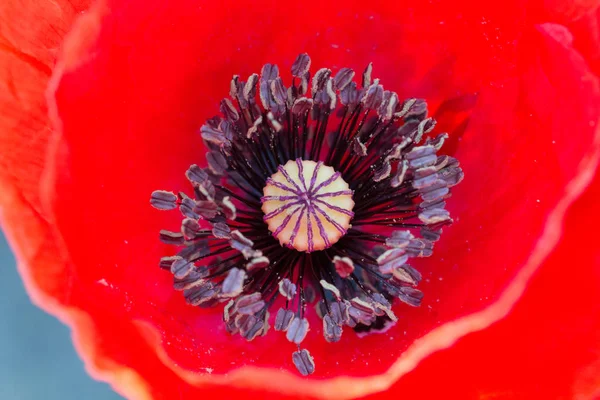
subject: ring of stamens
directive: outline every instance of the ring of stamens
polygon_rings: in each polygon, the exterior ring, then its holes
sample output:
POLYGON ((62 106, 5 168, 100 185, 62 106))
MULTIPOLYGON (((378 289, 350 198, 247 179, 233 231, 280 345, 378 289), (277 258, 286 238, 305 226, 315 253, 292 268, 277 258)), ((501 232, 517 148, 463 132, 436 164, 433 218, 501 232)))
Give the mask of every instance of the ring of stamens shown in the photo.
POLYGON ((311 252, 329 248, 347 233, 353 213, 354 202, 352 198, 353 192, 342 178, 340 173, 322 163, 309 160, 296 159, 288 161, 285 165, 278 167, 278 171, 267 179, 266 185, 263 190, 262 204, 263 218, 272 234, 284 246, 300 251, 311 252))
POLYGON ((260 74, 251 74, 245 82, 237 75, 231 80, 230 97, 221 100, 221 116, 209 119, 200 129, 207 150, 207 168, 192 165, 185 174, 194 188, 190 195, 161 190, 154 191, 149 202, 159 210, 179 209, 183 218, 177 231, 160 231, 161 242, 178 246, 177 254, 163 257, 158 264, 173 274, 175 290, 180 290, 190 306, 213 307, 226 302, 222 318, 228 332, 252 340, 267 333, 272 322, 275 331, 284 332, 295 349, 291 359, 301 376, 315 373, 315 360, 309 351, 299 347, 309 332, 309 303, 323 322, 322 336, 330 343, 341 341, 344 326, 362 332, 382 331, 398 320, 392 308, 394 298, 414 307, 421 305, 423 294, 417 287, 423 276, 408 263, 415 258, 432 256, 434 244, 441 237, 443 227, 453 222, 446 205, 452 189, 465 177, 457 159, 439 153, 448 134, 431 135, 436 121, 429 116, 425 100, 412 98, 401 101, 396 93, 384 89, 378 79, 372 79, 372 64, 364 70, 361 83, 354 82, 355 71, 342 67, 334 76, 328 67, 309 74, 310 56, 301 53, 291 67, 292 83, 287 88, 276 64, 264 64, 260 74), (271 314, 282 297, 286 300, 276 312, 271 314))

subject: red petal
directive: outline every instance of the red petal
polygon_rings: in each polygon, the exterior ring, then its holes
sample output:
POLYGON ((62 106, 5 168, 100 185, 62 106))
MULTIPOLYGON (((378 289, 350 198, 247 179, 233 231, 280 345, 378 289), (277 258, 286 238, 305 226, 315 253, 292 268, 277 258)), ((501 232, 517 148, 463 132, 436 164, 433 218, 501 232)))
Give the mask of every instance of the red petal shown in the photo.
MULTIPOLYGON (((349 332, 342 344, 316 350, 321 375, 368 375, 384 371, 413 340, 436 325, 489 304, 519 270, 535 245, 553 244, 538 241, 546 220, 564 195, 565 185, 576 176, 579 162, 590 150, 593 131, 587 122, 597 120, 597 80, 590 74, 581 86, 579 80, 585 70, 578 56, 544 32, 539 34, 530 27, 508 24, 502 17, 482 18, 481 9, 458 13, 459 5, 436 5, 429 9, 365 11, 363 4, 339 10, 311 9, 304 4, 281 15, 265 6, 236 13, 227 7, 199 10, 195 4, 140 6, 130 2, 126 7, 116 4, 105 18, 97 42, 80 45, 73 36, 56 96, 64 129, 55 149, 57 157, 46 188, 55 194, 52 206, 59 231, 73 269, 62 276, 73 288, 59 298, 94 318, 84 337, 96 339, 83 351, 98 351, 96 369, 114 371, 119 365, 164 393, 156 380, 172 362, 158 359, 129 320, 142 319, 159 329, 167 352, 181 366, 198 371, 212 367, 217 373, 231 368, 230 363, 289 366, 285 340, 273 335, 251 344, 222 334, 217 314, 185 306, 179 295, 171 290, 169 277, 154 266, 166 249, 155 244, 157 229, 177 224, 168 215, 153 213, 146 201, 153 188, 183 188, 182 171, 201 156, 196 129, 203 120, 217 110, 217 100, 225 95, 230 75, 258 70, 261 62, 274 61, 288 67, 296 53, 309 50, 316 65, 349 65, 358 69, 372 59, 383 83, 405 95, 428 96, 436 106, 449 97, 480 92, 469 126, 456 146, 468 178, 450 202, 458 221, 445 235, 433 259, 419 265, 431 281, 423 287, 429 303, 415 311, 397 307, 405 317, 391 332, 358 340, 349 332), (573 130, 579 133, 578 141, 568 141, 573 130), (289 15, 303 21, 290 24, 289 15), (550 132, 551 138, 530 132, 550 132), (485 202, 475 201, 485 192, 485 202)), ((232 376, 238 385, 270 385, 285 391, 307 390, 332 394, 342 385, 347 395, 382 389, 397 373, 367 380, 335 381, 308 385, 286 375, 274 383, 272 371, 246 370, 232 376)), ((87 41, 94 36, 99 9, 79 29, 87 41)), ((446 127, 461 127, 462 118, 447 118, 446 127)), ((306 347, 322 348, 322 340, 313 337, 306 347)), ((505 13, 519 23, 519 13, 506 6, 505 13)), ((411 357, 402 359, 395 365, 411 365, 411 357)), ((177 378, 166 373, 165 385, 177 378)))
MULTIPOLYGON (((56 258, 56 246, 48 240, 50 234, 43 229, 48 227, 39 194, 39 184, 44 168, 44 164, 51 127, 47 115, 45 92, 60 42, 76 15, 87 6, 88 1, 30 1, 25 8, 22 2, 6 0, 0 3, 0 25, 2 29, 0 36, 0 148, 2 152, 0 159, 0 214, 6 233, 22 263, 35 258, 39 263, 49 262, 56 258)), ((63 285, 61 281, 54 279, 53 274, 64 273, 64 266, 60 264, 60 272, 49 268, 39 271, 35 276, 23 270, 28 277, 28 290, 40 289, 47 292, 58 293, 63 285)), ((50 304, 55 302, 51 299, 46 299, 50 304)), ((36 296, 39 305, 43 302, 36 296)))
POLYGON ((19 201, 31 203, 32 207, 39 210, 38 186, 40 174, 45 156, 49 127, 44 93, 54 62, 57 48, 76 13, 85 8, 87 1, 64 2, 60 1, 56 2, 33 1, 25 8, 21 2, 6 0, 0 6, 0 23, 2 27, 0 38, 0 134, 0 147, 2 151, 0 162, 0 179, 25 197, 19 201))
POLYGON ((0 160, 0 181, 7 189, 1 192, 6 202, 27 203, 33 209, 39 212, 40 204, 37 188, 46 152, 49 124, 44 94, 54 61, 57 48, 65 32, 77 12, 84 8, 86 2, 52 2, 34 1, 25 8, 21 2, 7 0, 0 3, 0 23, 2 27, 0 39, 0 146, 2 153, 0 160))

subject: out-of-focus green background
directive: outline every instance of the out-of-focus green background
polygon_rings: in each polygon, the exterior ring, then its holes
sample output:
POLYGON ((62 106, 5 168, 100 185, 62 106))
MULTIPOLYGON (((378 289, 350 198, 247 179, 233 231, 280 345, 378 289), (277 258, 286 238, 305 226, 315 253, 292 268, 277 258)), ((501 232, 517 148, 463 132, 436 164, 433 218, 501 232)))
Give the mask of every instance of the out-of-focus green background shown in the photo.
POLYGON ((0 230, 0 400, 116 400, 122 398, 111 390, 107 384, 92 380, 86 373, 82 362, 76 354, 71 341, 69 329, 56 319, 34 306, 27 295, 16 269, 14 258, 4 236, 0 230))

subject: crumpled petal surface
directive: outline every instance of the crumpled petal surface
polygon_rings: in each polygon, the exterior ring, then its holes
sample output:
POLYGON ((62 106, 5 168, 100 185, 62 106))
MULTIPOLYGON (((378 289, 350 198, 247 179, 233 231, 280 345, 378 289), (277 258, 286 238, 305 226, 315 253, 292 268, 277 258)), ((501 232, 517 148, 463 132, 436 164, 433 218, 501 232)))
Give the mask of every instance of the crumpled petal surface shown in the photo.
POLYGON ((0 213, 4 229, 20 259, 21 272, 27 276, 28 289, 40 304, 57 304, 53 297, 48 297, 43 294, 57 293, 64 271, 64 265, 60 264, 60 272, 50 267, 56 262, 57 246, 49 230, 49 217, 43 209, 39 185, 44 169, 51 129, 45 93, 62 40, 78 14, 87 7, 89 2, 85 0, 51 1, 30 1, 26 6, 16 1, 3 1, 0 5, 0 213), (37 270, 34 274, 24 268, 32 259, 44 267, 37 270))
MULTIPOLYGON (((448 389, 466 395, 525 391, 534 380, 499 381, 495 373, 485 379, 450 379, 463 366, 477 366, 484 346, 497 346, 499 358, 509 354, 494 332, 499 326, 514 334, 528 323, 547 321, 548 313, 519 319, 517 312, 489 330, 468 336, 449 351, 436 353, 399 381, 432 351, 447 347, 468 332, 480 330, 506 315, 559 238, 563 214, 589 181, 597 163, 598 82, 582 55, 572 48, 570 33, 556 24, 535 24, 520 11, 520 6, 503 4, 505 14, 455 3, 411 6, 349 4, 343 10, 321 4, 317 12, 306 5, 287 5, 285 12, 270 3, 231 14, 231 8, 190 1, 173 4, 135 2, 99 4, 77 25, 69 37, 49 94, 56 128, 42 184, 43 212, 26 218, 27 231, 2 213, 30 286, 39 288, 42 300, 60 304, 52 309, 73 325, 78 347, 94 372, 133 398, 186 397, 209 390, 229 396, 239 390, 260 397, 267 391, 323 397, 353 397, 389 389, 417 395, 430 380, 444 382, 424 390, 448 389), (427 96, 443 129, 450 131, 452 153, 462 161, 467 178, 456 191, 449 208, 457 220, 436 247, 435 256, 416 265, 424 272, 426 300, 419 310, 397 306, 400 322, 385 334, 358 339, 349 331, 338 346, 328 345, 316 334, 305 342, 318 361, 317 379, 305 381, 270 366, 291 368, 286 340, 273 333, 252 343, 228 336, 221 327, 219 311, 191 308, 171 289, 170 278, 156 267, 158 258, 170 251, 156 241, 159 228, 176 229, 177 220, 148 208, 148 194, 157 187, 184 188, 183 170, 204 157, 196 128, 217 110, 217 101, 226 94, 231 74, 256 72, 267 60, 287 69, 298 52, 309 51, 316 66, 351 66, 360 71, 371 60, 383 84, 403 96, 427 96), (290 15, 303 22, 289 24, 290 15)), ((558 270, 540 290, 532 305, 537 306, 551 287, 567 285, 573 278, 558 270)), ((550 366, 536 361, 538 383, 550 366)), ((21 193, 37 193, 32 187, 21 193)))

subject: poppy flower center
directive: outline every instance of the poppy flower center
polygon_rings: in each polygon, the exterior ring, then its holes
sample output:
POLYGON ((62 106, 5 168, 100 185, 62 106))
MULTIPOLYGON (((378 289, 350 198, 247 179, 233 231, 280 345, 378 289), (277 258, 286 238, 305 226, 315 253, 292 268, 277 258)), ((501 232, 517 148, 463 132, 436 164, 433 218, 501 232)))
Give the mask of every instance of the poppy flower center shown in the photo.
POLYGON ((251 341, 267 333, 272 323, 275 331, 283 332, 295 350, 290 360, 302 376, 315 372, 315 361, 309 351, 300 347, 311 329, 306 314, 314 311, 322 320, 321 334, 328 343, 341 341, 344 326, 363 332, 376 331, 398 321, 392 307, 395 298, 411 306, 419 306, 423 295, 416 287, 422 278, 419 272, 407 263, 412 259, 431 256, 444 226, 453 222, 445 206, 452 187, 461 181, 464 175, 456 159, 438 154, 448 134, 429 135, 436 123, 427 114, 427 102, 416 98, 400 101, 396 93, 384 89, 378 79, 371 79, 372 64, 363 71, 361 85, 354 82, 355 71, 342 67, 334 76, 328 67, 309 74, 311 59, 302 53, 291 66, 292 82, 287 88, 277 66, 265 63, 260 74, 252 74, 244 81, 234 75, 230 88, 230 97, 220 101, 221 116, 211 118, 199 129, 206 146, 206 169, 193 164, 186 173, 193 190, 191 195, 160 190, 151 193, 151 205, 164 211, 179 208, 183 218, 177 231, 160 231, 160 241, 178 246, 177 254, 161 258, 159 265, 174 275, 173 289, 182 291, 187 304, 209 308, 224 303, 223 318, 227 331, 251 341))
POLYGON ((354 203, 352 199, 352 191, 339 172, 335 172, 333 168, 314 161, 297 159, 278 167, 278 171, 269 178, 263 190, 264 195, 261 199, 264 218, 273 236, 279 240, 280 244, 301 251, 311 252, 328 248, 337 242, 346 233, 353 215, 352 210, 354 203))

